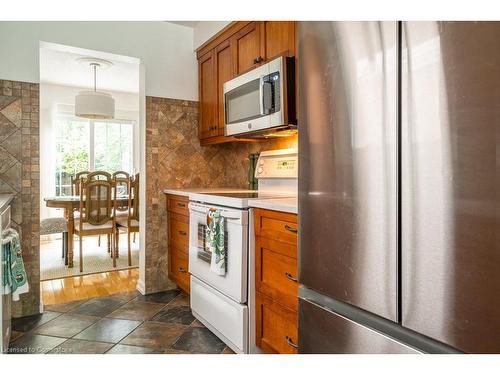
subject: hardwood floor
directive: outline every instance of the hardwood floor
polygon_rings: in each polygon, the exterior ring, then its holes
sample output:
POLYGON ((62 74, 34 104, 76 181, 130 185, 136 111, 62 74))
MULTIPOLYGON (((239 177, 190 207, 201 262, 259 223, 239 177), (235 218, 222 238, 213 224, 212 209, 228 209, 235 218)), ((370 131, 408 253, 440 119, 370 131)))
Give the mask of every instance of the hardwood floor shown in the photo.
POLYGON ((139 269, 124 270, 95 274, 44 281, 41 282, 41 286, 42 298, 44 305, 48 305, 64 303, 79 300, 112 295, 113 294, 135 291, 139 273, 139 269))

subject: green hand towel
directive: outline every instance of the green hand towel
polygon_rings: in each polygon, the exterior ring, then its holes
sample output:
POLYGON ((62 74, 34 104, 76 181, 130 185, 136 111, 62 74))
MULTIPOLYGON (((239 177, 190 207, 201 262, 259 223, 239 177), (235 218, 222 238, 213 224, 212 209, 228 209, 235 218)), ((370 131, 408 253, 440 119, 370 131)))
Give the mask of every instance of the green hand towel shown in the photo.
POLYGON ((18 301, 20 294, 25 293, 29 291, 29 286, 27 281, 27 277, 22 255, 19 233, 13 229, 8 229, 2 232, 2 250, 3 254, 2 261, 3 273, 2 284, 4 292, 11 292, 13 301, 18 301))
POLYGON ((208 215, 210 223, 209 223, 206 234, 206 243, 209 251, 212 252, 211 263, 211 271, 221 276, 225 276, 227 269, 227 254, 225 246, 225 222, 224 218, 221 214, 220 210, 216 210, 214 211, 209 211, 208 215))

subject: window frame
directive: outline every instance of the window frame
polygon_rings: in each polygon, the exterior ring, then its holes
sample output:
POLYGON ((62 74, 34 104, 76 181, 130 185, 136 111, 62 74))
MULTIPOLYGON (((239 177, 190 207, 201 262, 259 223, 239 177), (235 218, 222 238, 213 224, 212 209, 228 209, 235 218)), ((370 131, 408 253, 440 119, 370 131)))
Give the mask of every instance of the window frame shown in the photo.
MULTIPOLYGON (((61 121, 76 121, 87 122, 89 125, 89 146, 88 150, 89 156, 88 164, 90 172, 95 171, 95 123, 107 123, 128 124, 132 126, 131 155, 132 169, 129 173, 134 173, 136 164, 135 155, 135 143, 134 139, 136 122, 135 120, 125 119, 89 119, 78 117, 74 115, 65 113, 58 113, 56 117, 56 125, 61 121)), ((59 185, 59 193, 62 191, 61 187, 64 185, 59 185)), ((55 190, 57 196, 57 184, 55 184, 55 190)), ((56 174, 58 165, 56 165, 56 174)))

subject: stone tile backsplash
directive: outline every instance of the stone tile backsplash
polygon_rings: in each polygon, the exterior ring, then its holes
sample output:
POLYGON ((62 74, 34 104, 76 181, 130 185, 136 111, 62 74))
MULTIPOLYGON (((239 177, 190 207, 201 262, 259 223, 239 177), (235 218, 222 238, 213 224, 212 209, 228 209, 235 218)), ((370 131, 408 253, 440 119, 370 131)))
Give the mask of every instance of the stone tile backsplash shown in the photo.
POLYGON ((39 273, 39 193, 40 189, 39 180, 39 84, 4 80, 0 80, 0 193, 10 193, 15 195, 12 205, 12 226, 20 232, 24 260, 31 292, 21 295, 21 301, 13 304, 13 316, 23 316, 39 313, 40 302, 39 273))
POLYGON ((249 165, 248 154, 265 150, 296 147, 297 141, 296 137, 273 141, 255 142, 237 142, 201 147, 198 137, 198 102, 155 97, 146 97, 146 247, 146 289, 147 293, 168 289, 172 285, 167 276, 167 229, 164 188, 229 187, 247 188, 248 169, 249 165))

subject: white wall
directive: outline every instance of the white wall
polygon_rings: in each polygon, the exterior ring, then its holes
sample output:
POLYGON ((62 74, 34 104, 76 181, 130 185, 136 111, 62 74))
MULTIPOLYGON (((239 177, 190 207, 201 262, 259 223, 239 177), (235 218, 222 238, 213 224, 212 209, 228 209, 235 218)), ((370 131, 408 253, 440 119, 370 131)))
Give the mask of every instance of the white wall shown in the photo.
MULTIPOLYGON (((47 208, 43 200, 44 197, 55 196, 55 191, 54 179, 56 167, 55 163, 56 159, 54 139, 55 139, 55 122, 57 119, 57 110, 63 108, 65 112, 74 113, 74 99, 80 88, 42 83, 40 87, 40 195, 41 199, 40 212, 41 219, 54 216, 61 216, 63 211, 47 208)), ((108 91, 115 100, 116 114, 115 118, 119 119, 135 121, 135 125, 133 137, 134 141, 133 149, 134 155, 134 170, 140 171, 140 122, 139 109, 140 105, 139 94, 108 91)))
POLYGON ((63 44, 71 46, 141 58, 145 68, 145 95, 190 100, 198 100, 197 71, 197 63, 193 48, 193 29, 172 23, 155 21, 143 22, 2 22, 0 24, 0 79, 30 82, 39 82, 39 42, 43 41, 63 44))
POLYGON ((194 27, 193 44, 193 49, 195 50, 212 37, 231 23, 231 21, 201 21, 194 27))

